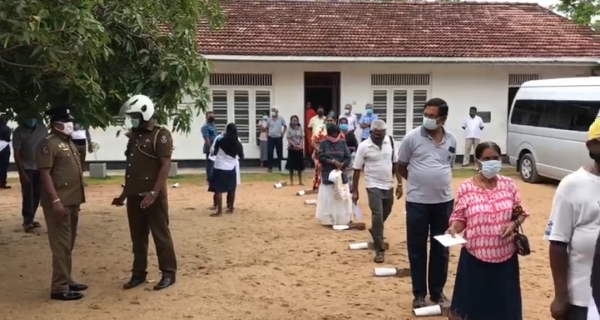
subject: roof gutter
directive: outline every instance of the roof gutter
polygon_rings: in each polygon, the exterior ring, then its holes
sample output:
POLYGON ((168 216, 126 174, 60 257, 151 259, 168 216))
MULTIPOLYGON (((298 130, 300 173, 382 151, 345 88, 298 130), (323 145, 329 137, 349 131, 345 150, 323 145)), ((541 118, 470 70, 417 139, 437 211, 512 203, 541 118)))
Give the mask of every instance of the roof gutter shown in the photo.
POLYGON ((581 65, 596 66, 600 64, 600 57, 595 58, 591 57, 587 58, 573 57, 541 58, 532 57, 524 58, 464 58, 442 57, 348 57, 326 56, 261 56, 239 55, 210 55, 203 55, 208 60, 212 61, 269 62, 351 62, 358 63, 362 62, 369 63, 470 63, 493 64, 552 64, 581 65))

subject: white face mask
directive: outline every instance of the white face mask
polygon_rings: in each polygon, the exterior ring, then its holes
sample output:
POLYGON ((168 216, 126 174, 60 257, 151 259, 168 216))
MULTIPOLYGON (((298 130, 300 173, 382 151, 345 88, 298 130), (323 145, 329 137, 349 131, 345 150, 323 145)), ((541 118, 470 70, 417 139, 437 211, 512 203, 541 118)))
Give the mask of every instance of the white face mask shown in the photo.
POLYGON ((477 160, 481 163, 481 168, 480 170, 482 174, 485 178, 490 179, 494 178, 500 171, 502 166, 502 162, 499 160, 493 160, 481 161, 477 160))
POLYGON ((70 137, 74 130, 74 126, 72 122, 57 122, 63 125, 64 129, 62 130, 60 130, 55 127, 56 130, 70 137))
POLYGON ((425 117, 423 119, 423 127, 424 127, 428 130, 434 130, 438 128, 437 121, 436 119, 433 119, 425 117))

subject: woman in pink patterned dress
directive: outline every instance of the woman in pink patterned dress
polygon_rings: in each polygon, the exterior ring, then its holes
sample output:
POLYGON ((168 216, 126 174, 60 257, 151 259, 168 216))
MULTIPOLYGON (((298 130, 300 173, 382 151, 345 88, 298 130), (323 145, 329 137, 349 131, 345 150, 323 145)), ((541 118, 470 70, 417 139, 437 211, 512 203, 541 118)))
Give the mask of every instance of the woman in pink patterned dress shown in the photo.
MULTIPOLYGON (((459 187, 454 210, 450 218, 450 227, 447 232, 452 235, 464 232, 464 238, 468 241, 461 250, 456 277, 449 319, 488 320, 522 320, 522 307, 518 257, 513 235, 517 225, 512 219, 514 206, 521 205, 521 201, 513 179, 498 174, 501 168, 501 151, 498 145, 492 142, 483 142, 476 147, 475 156, 479 174, 466 181, 459 187)), ((522 223, 527 216, 525 212, 518 219, 522 223)))

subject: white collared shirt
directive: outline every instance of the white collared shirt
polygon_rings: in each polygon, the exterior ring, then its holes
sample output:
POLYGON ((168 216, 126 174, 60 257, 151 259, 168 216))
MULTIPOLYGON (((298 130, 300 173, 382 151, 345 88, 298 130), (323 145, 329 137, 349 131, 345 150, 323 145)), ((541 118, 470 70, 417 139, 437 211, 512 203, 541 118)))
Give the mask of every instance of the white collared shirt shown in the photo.
POLYGON ((353 113, 348 114, 350 115, 343 115, 339 117, 342 118, 346 118, 348 121, 348 131, 352 131, 356 129, 358 126, 358 120, 357 116, 353 113))
POLYGON ((392 142, 389 136, 386 136, 383 141, 381 149, 369 138, 361 142, 358 147, 356 153, 353 166, 354 170, 363 170, 366 182, 366 188, 375 188, 385 190, 389 190, 394 187, 393 164, 398 162, 398 143, 394 142, 392 148, 392 142))
POLYGON ((481 117, 477 116, 476 116, 472 119, 469 115, 464 121, 462 127, 464 127, 465 133, 465 138, 468 139, 481 139, 482 137, 482 128, 484 127, 484 123, 481 117))

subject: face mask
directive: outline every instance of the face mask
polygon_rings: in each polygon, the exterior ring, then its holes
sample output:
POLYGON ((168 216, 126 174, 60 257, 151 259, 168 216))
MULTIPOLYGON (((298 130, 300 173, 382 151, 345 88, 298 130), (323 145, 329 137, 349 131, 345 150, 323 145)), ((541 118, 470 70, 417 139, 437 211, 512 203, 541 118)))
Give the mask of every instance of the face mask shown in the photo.
POLYGON ((428 130, 434 130, 438 128, 437 120, 436 119, 432 119, 425 117, 423 119, 423 127, 424 127, 428 130))
POLYGON ((350 115, 351 112, 349 111, 351 110, 345 109, 344 112, 345 115, 350 115))
POLYGON ((268 116, 265 115, 263 116, 262 117, 263 120, 268 120, 268 116))
POLYGON ((501 169, 502 164, 500 160, 488 160, 486 161, 480 161, 481 165, 481 172, 483 176, 489 179, 493 178, 498 174, 501 169))
POLYGON ((371 115, 373 112, 373 110, 371 109, 366 109, 366 113, 367 115, 371 115))
POLYGON ((56 122, 62 124, 64 128, 63 130, 58 130, 56 127, 55 129, 60 132, 61 132, 66 135, 69 136, 73 133, 74 127, 73 123, 71 122, 56 122))
POLYGON ((346 124, 341 124, 339 125, 340 129, 340 130, 344 131, 344 132, 348 130, 348 125, 346 124))
POLYGON ((295 120, 290 122, 292 123, 290 124, 294 125, 298 125, 299 123, 299 121, 295 120))
POLYGON ((334 124, 332 123, 326 123, 325 126, 326 130, 327 129, 331 128, 334 124))
POLYGON ((37 122, 37 119, 33 118, 29 118, 24 121, 26 126, 31 127, 32 127, 36 126, 37 122))
POLYGON ((276 117, 277 116, 277 112, 271 112, 271 116, 274 117, 276 117))
POLYGON ((592 159, 598 164, 600 164, 600 153, 592 152, 594 151, 589 151, 589 155, 591 159, 592 159))
POLYGON ((131 119, 132 128, 139 128, 141 123, 141 120, 139 119, 131 119))

